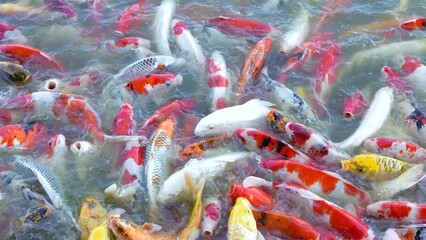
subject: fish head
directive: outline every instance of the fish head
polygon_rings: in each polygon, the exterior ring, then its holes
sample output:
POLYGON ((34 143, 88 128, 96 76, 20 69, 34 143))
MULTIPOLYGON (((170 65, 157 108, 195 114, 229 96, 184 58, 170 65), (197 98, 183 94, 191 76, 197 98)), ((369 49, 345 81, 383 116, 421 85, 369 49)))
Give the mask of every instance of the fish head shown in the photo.
POLYGON ((55 78, 54 79, 50 79, 46 81, 44 85, 42 86, 40 90, 43 91, 55 92, 59 92, 61 88, 60 86, 62 85, 60 80, 55 78))
POLYGON ((48 141, 48 157, 52 157, 56 155, 56 156, 65 154, 68 150, 68 148, 66 144, 66 140, 64 135, 60 134, 59 134, 55 136, 48 141))
POLYGON ((352 172, 356 174, 367 176, 373 176, 377 173, 379 169, 378 170, 379 167, 373 154, 360 154, 350 159, 342 161, 341 164, 342 166, 341 170, 344 171, 348 171, 352 172))
POLYGON ((292 122, 289 118, 286 117, 281 113, 277 110, 273 109, 267 114, 266 118, 267 124, 274 130, 279 132, 286 133, 286 131, 285 127, 287 123, 292 122))
POLYGON ((347 97, 344 102, 343 111, 343 117, 347 119, 350 119, 355 116, 362 114, 365 110, 368 105, 364 99, 362 93, 358 92, 352 95, 354 96, 347 97))
POLYGON ((195 158, 201 155, 204 151, 197 145, 193 145, 186 147, 186 148, 179 152, 179 157, 183 160, 189 160, 193 158, 195 158))
POLYGON ((189 31, 189 29, 186 24, 182 21, 174 19, 171 24, 172 28, 172 31, 175 36, 179 36, 180 35, 185 31, 189 31))
POLYGON ((142 16, 141 5, 138 3, 132 5, 128 8, 120 15, 116 25, 116 32, 121 35, 122 35, 127 32, 138 27, 139 27, 142 16))
POLYGON ((200 120, 197 124, 194 130, 194 134, 197 136, 203 136, 219 134, 222 132, 221 128, 214 119, 215 118, 211 115, 208 115, 200 120))
POLYGON ((129 237, 125 239, 143 239, 141 234, 143 234, 142 232, 138 232, 137 229, 137 225, 130 221, 126 220, 114 215, 110 215, 108 221, 107 226, 110 231, 117 237, 125 237, 123 236, 129 237), (132 238, 138 236, 139 234, 139 238, 132 238))
POLYGON ((95 146, 91 143, 87 141, 78 141, 74 143, 73 143, 70 147, 71 152, 76 156, 80 157, 80 156, 94 153, 95 151, 95 146))
POLYGON ((82 201, 79 213, 79 218, 78 216, 79 221, 82 220, 89 221, 90 219, 103 220, 106 216, 107 211, 106 210, 97 200, 97 199, 91 196, 88 196, 82 201))
POLYGON ((41 220, 46 218, 52 214, 52 210, 46 205, 38 207, 24 216, 20 219, 23 223, 36 223, 41 220))
POLYGON ((231 229, 235 229, 235 227, 230 227, 230 225, 233 226, 243 227, 245 229, 251 232, 255 232, 257 231, 256 224, 251 208, 251 204, 250 203, 246 198, 242 197, 238 197, 231 211, 229 219, 228 226, 231 229))
POLYGON ((403 22, 399 25, 401 29, 402 29, 406 31, 421 30, 425 30, 426 28, 426 18, 415 18, 417 19, 413 19, 403 22))
POLYGON ((422 66, 422 63, 421 63, 416 59, 412 57, 406 56, 403 58, 403 62, 401 67, 401 71, 405 74, 407 74, 407 75, 412 73, 418 68, 422 66))
MULTIPOLYGON (((382 202, 380 201, 368 205, 366 208, 367 214, 377 219, 382 219, 386 217, 387 217, 388 214, 387 213, 383 207, 386 207, 386 202, 382 202)), ((390 207, 389 209, 391 209, 390 207)))

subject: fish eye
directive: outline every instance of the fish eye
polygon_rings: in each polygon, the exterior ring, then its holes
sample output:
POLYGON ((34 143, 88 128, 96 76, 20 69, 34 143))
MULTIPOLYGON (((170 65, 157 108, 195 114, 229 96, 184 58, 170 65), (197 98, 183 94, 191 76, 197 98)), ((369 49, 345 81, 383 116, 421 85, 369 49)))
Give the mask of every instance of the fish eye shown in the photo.
POLYGON ((211 131, 214 127, 214 125, 209 125, 208 127, 211 131))
POLYGON ((360 167, 356 169, 358 170, 356 171, 360 172, 364 172, 364 168, 362 167, 360 167))
POLYGON ((50 146, 52 146, 52 141, 49 141, 48 144, 50 146))
POLYGON ((96 207, 96 203, 94 201, 90 201, 88 202, 88 206, 91 210, 92 209, 96 207))
POLYGON ((171 84, 171 82, 170 81, 166 81, 165 84, 166 86, 170 86, 171 84))

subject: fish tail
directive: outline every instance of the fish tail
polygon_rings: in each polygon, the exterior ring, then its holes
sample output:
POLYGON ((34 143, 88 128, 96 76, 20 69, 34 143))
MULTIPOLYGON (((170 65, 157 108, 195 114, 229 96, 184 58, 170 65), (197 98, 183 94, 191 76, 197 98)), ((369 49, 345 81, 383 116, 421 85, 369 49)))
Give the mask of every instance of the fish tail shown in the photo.
POLYGON ((371 194, 375 199, 376 201, 389 199, 393 196, 399 192, 409 188, 413 186, 425 178, 426 174, 424 172, 424 168, 422 164, 418 164, 411 167, 404 172, 398 177, 392 180, 387 181, 378 183, 376 191, 371 194))
POLYGON ((187 186, 188 191, 193 198, 194 201, 198 201, 199 199, 201 202, 202 191, 203 193, 204 186, 206 179, 204 177, 196 187, 195 185, 189 174, 186 171, 184 174, 184 179, 185 183, 187 186))

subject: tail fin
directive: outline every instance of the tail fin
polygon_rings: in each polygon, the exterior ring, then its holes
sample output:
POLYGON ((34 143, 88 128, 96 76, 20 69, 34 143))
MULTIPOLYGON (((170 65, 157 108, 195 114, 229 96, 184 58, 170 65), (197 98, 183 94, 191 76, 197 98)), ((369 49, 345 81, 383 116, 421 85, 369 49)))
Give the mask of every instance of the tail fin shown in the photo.
POLYGON ((245 188, 252 187, 266 187, 271 188, 273 187, 273 183, 261 178, 252 176, 250 176, 244 179, 246 180, 243 181, 243 185, 245 188))
POLYGON ((413 186, 422 180, 426 177, 422 164, 418 164, 413 166, 407 170, 398 177, 392 180, 386 181, 378 184, 377 189, 372 195, 376 201, 389 199, 393 196, 399 192, 407 189, 413 186))

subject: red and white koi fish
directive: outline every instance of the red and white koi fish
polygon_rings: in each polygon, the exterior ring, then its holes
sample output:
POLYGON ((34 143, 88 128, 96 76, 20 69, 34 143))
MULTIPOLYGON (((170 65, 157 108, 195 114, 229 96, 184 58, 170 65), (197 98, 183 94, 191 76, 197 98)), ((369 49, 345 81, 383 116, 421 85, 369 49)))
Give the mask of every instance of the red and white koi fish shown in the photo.
POLYGON ((156 44, 158 53, 164 55, 171 56, 171 52, 168 40, 170 28, 171 20, 176 8, 175 0, 163 0, 157 10, 155 18, 153 25, 153 39, 156 44))
POLYGON ((368 138, 375 133, 380 129, 390 113, 394 97, 393 90, 388 87, 383 87, 377 91, 373 100, 370 105, 370 106, 360 124, 353 134, 343 141, 335 144, 342 149, 344 149, 361 145, 364 140, 368 138))
POLYGON ((122 83, 123 82, 129 81, 133 79, 150 73, 155 70, 163 70, 172 65, 176 62, 176 58, 169 56, 158 55, 156 56, 147 57, 130 64, 121 70, 120 70, 118 74, 114 76, 115 79, 119 79, 122 83))
POLYGON ((17 29, 13 26, 8 24, 5 22, 0 21, 0 40, 10 41, 16 43, 25 43, 27 42, 27 38, 17 29))
POLYGON ((261 70, 272 47, 272 38, 268 37, 265 37, 254 45, 248 52, 244 59, 241 71, 241 75, 238 81, 236 90, 237 94, 243 94, 246 83, 251 80, 256 80, 261 70))
POLYGON ((231 199, 235 200, 240 197, 244 197, 245 198, 249 201, 251 205, 259 209, 268 210, 272 209, 273 208, 275 204, 273 198, 267 193, 261 190, 254 187, 247 187, 247 188, 241 185, 236 184, 232 184, 231 189, 230 195, 231 199))
POLYGON ((229 140, 233 139, 226 135, 221 135, 223 136, 219 136, 206 139, 192 144, 186 147, 182 150, 179 153, 179 157, 183 160, 189 160, 193 158, 198 158, 204 155, 207 150, 220 147, 224 147, 228 145, 229 145, 229 140))
POLYGON ((61 73, 65 73, 65 70, 63 64, 53 56, 49 54, 29 46, 20 44, 2 44, 0 47, 0 52, 6 56, 10 58, 14 59, 18 61, 22 64, 36 64, 46 68, 52 68, 59 71, 61 73))
POLYGON ((422 140, 426 139, 426 118, 425 114, 418 109, 409 99, 404 98, 395 104, 395 109, 399 112, 404 123, 404 131, 413 137, 418 138, 422 140))
POLYGON ((176 116, 180 114, 188 113, 188 111, 196 106, 197 102, 195 99, 181 99, 170 102, 159 108, 147 119, 145 121, 137 132, 140 135, 144 135, 148 134, 149 130, 154 127, 161 122, 172 116, 176 116))
POLYGON ((44 3, 49 10, 51 11, 55 11, 63 13, 65 19, 76 19, 76 12, 73 6, 67 2, 63 0, 44 0, 44 3))
POLYGON ((257 152, 264 150, 280 155, 290 160, 304 163, 309 164, 310 162, 310 158, 301 152, 294 148, 289 144, 267 133, 257 129, 251 128, 242 128, 235 131, 234 135, 240 139, 246 149, 257 152))
POLYGON ((229 94, 231 90, 231 83, 230 83, 226 65, 224 58, 219 51, 214 51, 208 61, 207 66, 207 73, 209 74, 208 85, 212 92, 212 102, 211 111, 213 112, 219 109, 225 108, 229 105, 228 100, 229 102, 229 94))
POLYGON ((316 163, 321 164, 333 165, 340 164, 341 161, 350 157, 347 153, 339 149, 329 140, 314 131, 313 129, 309 128, 302 124, 296 123, 285 117, 279 112, 275 110, 271 110, 266 116, 268 125, 274 130, 285 134, 289 140, 289 143, 293 145, 295 148, 299 149, 315 160, 316 163))
POLYGON ((299 48, 292 52, 288 54, 287 55, 287 59, 281 71, 280 78, 279 77, 280 82, 284 84, 285 83, 286 75, 289 73, 294 72, 302 66, 307 60, 310 56, 311 54, 311 50, 307 47, 301 47, 303 48, 299 48))
POLYGON ((347 239, 368 239, 372 240, 376 238, 373 232, 365 222, 349 213, 338 206, 330 202, 303 188, 296 184, 287 184, 283 183, 276 186, 277 188, 284 189, 289 192, 298 195, 297 200, 300 204, 305 209, 316 218, 324 225, 340 234, 343 237, 347 239), (303 200, 303 203, 299 202, 303 200))
POLYGON ((408 81, 412 86, 413 89, 415 90, 419 89, 421 91, 416 91, 416 93, 423 94, 424 97, 424 92, 422 91, 421 90, 426 82, 425 80, 426 78, 426 66, 420 62, 416 59, 415 58, 407 56, 403 58, 403 62, 401 66, 401 72, 405 74, 404 79, 408 81))
POLYGON ((274 236, 293 239, 304 238, 302 239, 319 240, 320 238, 320 233, 315 230, 310 224, 303 219, 293 214, 283 212, 273 211, 261 211, 252 209, 253 216, 255 217, 258 228, 268 231, 274 236))
POLYGON ((370 203, 370 197, 368 193, 355 186, 355 185, 344 179, 339 175, 335 173, 315 168, 301 163, 278 159, 269 159, 267 160, 262 160, 260 164, 263 167, 277 173, 280 179, 296 183, 302 186, 308 190, 323 197, 335 199, 345 203, 349 202, 359 206, 364 206, 364 207, 370 203))
POLYGON ((129 135, 127 136, 133 135, 134 132, 136 127, 136 122, 135 117, 133 111, 132 105, 128 103, 123 103, 118 112, 115 116, 113 121, 112 130, 111 128, 112 135, 118 136, 121 135, 129 135))
POLYGON ((240 37, 248 37, 253 36, 261 38, 266 36, 272 31, 272 27, 269 24, 248 19, 236 18, 231 18, 220 16, 209 20, 209 23, 219 29, 223 32, 230 35, 234 35, 240 37))
POLYGON ((105 42, 105 48, 109 50, 110 51, 117 51, 118 49, 125 48, 136 48, 140 47, 149 48, 150 46, 150 41, 146 39, 138 37, 125 37, 114 40, 109 40, 105 42))
POLYGON ((176 119, 172 117, 167 119, 161 123, 154 132, 151 137, 145 153, 144 161, 146 165, 145 170, 146 183, 147 187, 149 204, 149 217, 155 220, 158 209, 157 204, 157 196, 160 191, 160 189, 169 174, 169 168, 168 166, 171 149, 172 140, 175 132, 176 119))
POLYGON ((403 93, 407 92, 409 89, 409 88, 408 84, 404 80, 400 78, 399 74, 394 70, 391 68, 387 66, 384 66, 381 70, 381 74, 382 78, 384 78, 389 86, 393 88, 396 91, 403 93))
POLYGON ((177 75, 169 73, 162 74, 149 74, 135 79, 129 82, 124 88, 135 94, 139 95, 143 95, 156 97, 156 95, 164 96, 164 93, 170 90, 174 86, 180 85, 183 79, 181 75, 177 75))
POLYGON ((55 176, 63 176, 68 171, 67 164, 67 156, 69 149, 66 143, 65 135, 58 134, 52 138, 48 141, 48 148, 41 159, 49 169, 51 169, 55 176))
POLYGON ((36 123, 32 124, 17 124, 7 125, 0 128, 0 148, 4 151, 24 151, 34 149, 41 143, 45 140, 48 141, 48 129, 44 124, 40 123, 36 123))
POLYGON ((419 18, 411 19, 403 22, 399 24, 399 27, 404 30, 409 31, 420 30, 425 31, 426 29, 426 19, 425 17, 421 17, 419 18))
POLYGON ((282 39, 280 46, 280 51, 285 53, 289 53, 297 47, 301 47, 304 42, 308 38, 309 30, 309 13, 304 9, 303 8, 298 16, 291 25, 291 28, 287 30, 282 39))
POLYGON ((394 158, 407 162, 412 163, 424 163, 426 156, 426 149, 422 148, 416 144, 412 142, 406 141, 402 141, 397 139, 385 137, 378 137, 376 138, 372 138, 365 140, 363 145, 364 149, 369 152, 394 158))
POLYGON ((174 19, 171 23, 171 25, 173 36, 180 50, 187 54, 191 55, 202 68, 203 69, 205 68, 206 60, 204 53, 197 41, 193 36, 190 31, 187 25, 182 21, 174 19))
POLYGON ((140 1, 135 4, 132 5, 120 14, 115 28, 117 33, 124 34, 132 30, 139 28, 142 17, 143 18, 142 11, 145 7, 146 9, 147 0, 145 4, 144 1, 140 1))
POLYGON ((413 240, 424 239, 426 236, 426 224, 417 224, 419 225, 400 226, 395 229, 393 228, 387 229, 382 239, 385 240, 413 240))
POLYGON ((222 207, 221 201, 220 201, 218 197, 215 197, 211 196, 211 197, 204 198, 202 203, 203 205, 202 220, 201 224, 202 236, 208 238, 212 237, 217 226, 220 220, 220 215, 222 207))
POLYGON ((380 201, 371 204, 367 206, 367 211, 368 215, 378 219, 388 220, 392 221, 396 221, 403 224, 422 224, 426 223, 426 204, 397 201, 380 201))
POLYGON ((363 94, 360 92, 356 92, 346 98, 345 98, 343 106, 343 118, 347 119, 351 119, 356 116, 362 115, 365 111, 368 106, 368 104, 365 100, 363 94))

